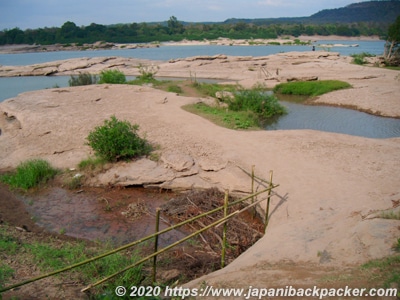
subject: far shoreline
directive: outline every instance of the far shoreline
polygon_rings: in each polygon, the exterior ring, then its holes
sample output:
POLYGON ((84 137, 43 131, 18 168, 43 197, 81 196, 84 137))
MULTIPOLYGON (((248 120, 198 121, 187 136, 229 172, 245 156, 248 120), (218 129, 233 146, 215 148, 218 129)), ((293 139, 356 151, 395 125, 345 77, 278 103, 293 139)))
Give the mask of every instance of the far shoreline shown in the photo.
POLYGON ((289 43, 294 43, 297 41, 311 45, 319 41, 327 41, 331 40, 336 41, 384 41, 378 36, 369 36, 349 37, 333 35, 325 36, 316 35, 312 36, 302 36, 296 37, 291 36, 279 37, 275 39, 232 39, 220 37, 220 38, 212 40, 188 40, 159 42, 141 43, 113 43, 100 41, 90 44, 76 45, 78 44, 53 44, 49 45, 31 44, 14 44, 0 45, 0 54, 30 53, 43 52, 72 51, 84 51, 107 50, 129 49, 146 48, 154 48, 162 46, 186 46, 209 45, 252 46, 266 46, 270 43, 278 43, 282 44, 289 43))

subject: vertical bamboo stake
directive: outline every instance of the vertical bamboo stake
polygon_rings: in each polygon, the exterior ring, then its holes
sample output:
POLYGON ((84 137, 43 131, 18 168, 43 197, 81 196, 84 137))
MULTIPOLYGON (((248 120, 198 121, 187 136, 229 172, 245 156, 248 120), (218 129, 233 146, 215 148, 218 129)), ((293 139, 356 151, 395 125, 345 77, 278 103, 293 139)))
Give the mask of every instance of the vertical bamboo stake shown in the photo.
MULTIPOLYGON (((225 222, 223 227, 222 244, 221 263, 221 268, 224 268, 225 264, 226 243, 226 241, 227 223, 228 222, 225 222)), ((228 212, 228 204, 229 194, 227 190, 225 191, 224 206, 224 218, 227 216, 228 212)))
POLYGON ((273 171, 271 169, 270 174, 270 178, 268 194, 267 204, 265 217, 264 234, 265 234, 269 221, 269 211, 270 205, 271 191, 273 186, 272 179, 273 175, 273 171))
MULTIPOLYGON (((156 268, 157 260, 157 256, 156 254, 153 258, 153 270, 152 279, 152 283, 155 283, 156 281, 156 268)), ((160 208, 157 208, 156 211, 156 224, 155 233, 158 233, 159 231, 160 212, 160 208)), ((157 253, 158 251, 158 241, 159 235, 157 235, 155 236, 154 253, 157 253)))
MULTIPOLYGON (((251 200, 252 204, 253 204, 255 200, 254 195, 254 177, 255 179, 254 171, 255 165, 252 165, 251 182, 251 194, 253 195, 252 198, 252 202, 251 200)), ((254 206, 253 211, 253 219, 256 215, 256 209, 254 206)))

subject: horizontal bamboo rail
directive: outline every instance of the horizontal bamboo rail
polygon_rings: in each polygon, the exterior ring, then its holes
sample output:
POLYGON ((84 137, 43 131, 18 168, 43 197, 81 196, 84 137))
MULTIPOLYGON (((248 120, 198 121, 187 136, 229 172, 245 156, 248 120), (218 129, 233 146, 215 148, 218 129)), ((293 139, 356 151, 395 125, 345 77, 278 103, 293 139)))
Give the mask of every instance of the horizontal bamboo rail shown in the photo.
MULTIPOLYGON (((113 250, 83 261, 78 263, 73 264, 64 268, 41 275, 7 287, 0 289, 0 293, 25 285, 39 280, 59 274, 76 268, 81 266, 95 261, 108 256, 119 252, 137 245, 153 238, 157 236, 175 229, 203 217, 214 213, 224 209, 223 205, 212 210, 199 215, 192 218, 171 226, 165 229, 155 233, 143 238, 127 244, 113 250)), ((277 185, 273 185, 263 190, 253 194, 230 203, 229 202, 229 207, 236 205, 275 188, 279 186, 278 183, 277 185)), ((266 199, 262 199, 245 208, 246 210, 250 207, 266 199)), ((220 219, 217 224, 222 223, 220 219)), ((207 230, 212 227, 207 226, 207 230)), ((145 261, 150 258, 147 257, 145 261)), ((203 229, 199 234, 204 231, 203 229)), ((192 235, 188 236, 192 238, 192 235)), ((168 247, 169 250, 172 247, 168 247)))
POLYGON ((124 272, 139 265, 156 256, 172 248, 209 229, 213 227, 216 227, 225 223, 231 218, 235 216, 257 204, 267 199, 261 199, 249 205, 241 210, 234 211, 234 212, 208 225, 172 244, 162 249, 157 252, 153 253, 129 266, 93 284, 89 285, 85 288, 80 291, 84 292, 98 285, 103 283, 124 272))

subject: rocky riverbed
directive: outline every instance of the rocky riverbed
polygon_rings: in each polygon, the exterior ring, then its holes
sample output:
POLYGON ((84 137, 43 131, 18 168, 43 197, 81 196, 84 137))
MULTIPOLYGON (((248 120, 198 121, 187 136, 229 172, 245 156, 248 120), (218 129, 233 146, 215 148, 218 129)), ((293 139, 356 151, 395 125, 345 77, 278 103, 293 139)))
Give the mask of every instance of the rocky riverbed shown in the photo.
MULTIPOLYGON (((274 131, 235 131, 219 127, 200 117, 184 111, 181 106, 206 100, 199 97, 185 97, 147 87, 120 85, 95 85, 79 87, 51 89, 21 94, 0 104, 0 169, 12 168, 28 158, 45 158, 58 168, 75 168, 78 162, 93 154, 85 144, 85 138, 90 131, 112 115, 140 125, 140 132, 158 147, 159 161, 153 161, 145 158, 132 162, 118 163, 87 182, 93 185, 146 185, 179 190, 184 189, 216 187, 239 193, 249 193, 251 180, 241 169, 250 170, 254 164, 257 176, 265 177, 273 170, 278 195, 271 201, 271 220, 266 235, 251 248, 227 267, 189 284, 197 287, 203 282, 222 287, 271 286, 271 276, 278 276, 273 284, 284 285, 292 284, 289 278, 284 278, 284 271, 266 269, 267 264, 300 263, 320 268, 353 266, 371 259, 384 257, 393 254, 393 244, 399 236, 399 221, 382 219, 383 212, 398 212, 400 169, 400 139, 372 139, 308 130, 274 131)), ((350 106, 376 114, 395 117, 400 117, 400 95, 399 75, 397 71, 351 64, 350 59, 331 52, 284 53, 265 57, 229 57, 225 56, 185 58, 169 62, 150 62, 159 65, 159 76, 186 77, 194 73, 199 77, 233 80, 246 86, 262 83, 269 87, 293 77, 316 76, 320 79, 337 79, 350 82, 353 87, 348 90, 333 92, 315 99, 315 102, 350 106)), ((91 59, 60 62, 55 73, 74 74, 82 71, 97 72, 118 61, 118 68, 127 74, 136 74, 138 63, 119 58, 97 58, 99 63, 91 64, 91 59)), ((296 279, 298 284, 311 284, 305 277, 296 279)), ((18 72, 16 67, 9 71, 2 65, 0 73, 18 72)))

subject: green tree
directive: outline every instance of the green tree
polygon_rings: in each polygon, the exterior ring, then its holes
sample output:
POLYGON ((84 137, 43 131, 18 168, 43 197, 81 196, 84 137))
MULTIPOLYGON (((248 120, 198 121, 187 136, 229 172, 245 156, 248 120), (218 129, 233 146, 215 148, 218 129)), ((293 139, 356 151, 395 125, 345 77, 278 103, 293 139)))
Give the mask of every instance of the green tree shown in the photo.
POLYGON ((400 16, 398 16, 395 22, 391 25, 390 26, 388 30, 388 36, 386 41, 385 46, 384 56, 386 61, 391 65, 400 65, 400 16))
POLYGON ((167 23, 169 33, 172 34, 180 34, 184 32, 184 28, 183 24, 179 22, 175 16, 171 16, 167 23))
POLYGON ((70 21, 66 21, 59 30, 57 34, 57 36, 60 41, 67 42, 71 42, 75 40, 79 35, 81 29, 78 27, 77 27, 75 23, 70 21))
POLYGON ((3 38, 5 42, 2 44, 20 44, 24 42, 24 31, 23 31, 17 27, 15 28, 10 30, 6 30, 5 29, 3 38))

